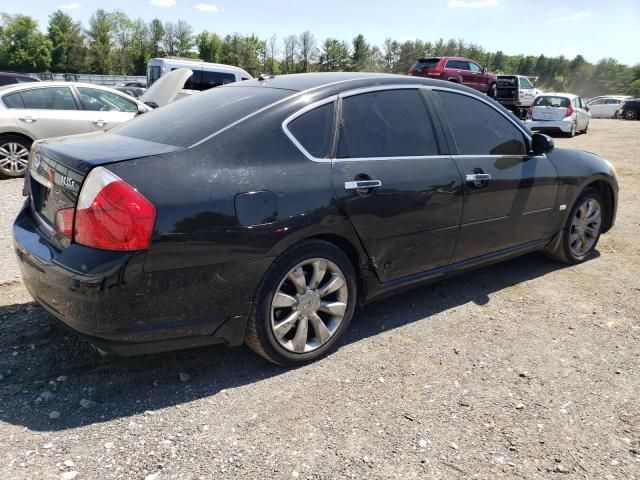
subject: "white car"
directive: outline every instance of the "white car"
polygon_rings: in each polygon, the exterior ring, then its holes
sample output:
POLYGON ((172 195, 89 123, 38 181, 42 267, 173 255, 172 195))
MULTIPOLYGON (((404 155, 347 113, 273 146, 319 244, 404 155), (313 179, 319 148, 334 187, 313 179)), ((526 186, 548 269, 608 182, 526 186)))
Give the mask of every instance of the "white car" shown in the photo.
POLYGON ((604 97, 600 97, 590 100, 587 105, 593 118, 615 118, 617 112, 626 99, 631 98, 626 96, 608 96, 604 97))
POLYGON ((140 101, 111 88, 92 84, 64 82, 37 82, 17 84, 0 88, 0 177, 18 177, 23 175, 27 166, 30 148, 33 142, 41 139, 94 132, 105 131, 131 119, 139 114, 148 112, 153 108, 173 101, 184 82, 192 74, 191 70, 181 69, 172 72, 145 92, 140 101))
POLYGON ((573 94, 565 93, 546 93, 536 97, 530 109, 530 118, 525 123, 533 130, 554 133, 563 133, 572 137, 578 132, 586 133, 588 128, 591 117, 589 109, 585 104, 581 97, 573 94))

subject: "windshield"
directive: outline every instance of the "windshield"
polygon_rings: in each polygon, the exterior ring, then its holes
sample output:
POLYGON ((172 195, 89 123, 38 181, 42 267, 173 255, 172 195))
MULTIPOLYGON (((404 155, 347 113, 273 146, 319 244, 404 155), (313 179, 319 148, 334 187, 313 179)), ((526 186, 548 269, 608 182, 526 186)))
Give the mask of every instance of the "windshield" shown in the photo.
POLYGON ((534 106, 550 107, 565 108, 569 107, 570 103, 569 99, 564 97, 550 96, 541 96, 536 98, 534 102, 534 106))
POLYGON ((293 91, 261 87, 227 87, 223 86, 177 100, 165 106, 144 114, 110 131, 116 134, 153 142, 184 147, 188 147, 245 116, 288 96, 293 94, 293 91))
POLYGON ((154 82, 160 78, 161 74, 161 70, 159 66, 149 66, 147 70, 147 88, 151 86, 154 82))

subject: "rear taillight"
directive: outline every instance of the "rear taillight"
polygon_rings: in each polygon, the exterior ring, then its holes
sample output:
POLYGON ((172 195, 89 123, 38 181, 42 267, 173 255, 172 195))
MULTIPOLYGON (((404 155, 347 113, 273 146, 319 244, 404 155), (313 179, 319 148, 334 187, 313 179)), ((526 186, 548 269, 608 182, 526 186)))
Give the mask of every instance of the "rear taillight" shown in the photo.
POLYGON ((566 117, 572 116, 574 112, 574 110, 571 104, 568 105, 566 112, 566 117))
POLYGON ((133 187, 103 167, 98 167, 90 172, 82 187, 78 201, 75 217, 74 228, 74 241, 83 245, 101 249, 122 251, 127 250, 140 250, 147 249, 151 241, 156 213, 155 206, 133 187))

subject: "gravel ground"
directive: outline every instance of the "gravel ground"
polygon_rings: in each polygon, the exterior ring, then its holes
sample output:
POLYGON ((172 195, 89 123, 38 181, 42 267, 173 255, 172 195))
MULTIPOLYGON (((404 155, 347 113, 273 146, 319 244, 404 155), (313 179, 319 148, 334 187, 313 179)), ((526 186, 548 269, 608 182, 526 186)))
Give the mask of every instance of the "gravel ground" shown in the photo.
POLYGON ((558 145, 594 151, 614 162, 621 180, 621 200, 616 228, 601 239, 598 256, 582 265, 568 268, 533 254, 381 301, 360 310, 336 353, 312 365, 290 371, 266 363, 246 349, 215 347, 133 358, 100 358, 85 342, 69 334, 31 301, 23 286, 15 281, 16 269, 9 243, 9 223, 19 206, 21 181, 0 181, 0 197, 5 208, 0 214, 0 478, 67 479, 325 478, 550 479, 640 479, 640 267, 640 122, 594 120, 587 135, 557 140, 558 145))

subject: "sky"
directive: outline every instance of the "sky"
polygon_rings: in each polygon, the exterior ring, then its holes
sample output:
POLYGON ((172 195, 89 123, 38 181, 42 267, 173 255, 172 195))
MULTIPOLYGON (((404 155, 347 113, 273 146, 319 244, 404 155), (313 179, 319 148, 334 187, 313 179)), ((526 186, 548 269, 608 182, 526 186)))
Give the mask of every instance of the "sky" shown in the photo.
POLYGON ((247 35, 253 33, 265 39, 276 33, 280 41, 286 36, 310 30, 319 42, 328 36, 348 41, 361 32, 370 43, 381 45, 386 37, 390 37, 401 41, 419 38, 425 41, 455 38, 475 43, 491 51, 501 50, 506 54, 522 54, 554 56, 562 54, 571 58, 578 54, 593 62, 605 57, 612 57, 625 64, 640 64, 640 0, 354 0, 74 0, 30 0, 23 2, 12 0, 0 0, 0 12, 28 14, 38 20, 41 29, 45 31, 49 14, 59 8, 86 25, 92 12, 99 8, 123 11, 133 18, 141 17, 146 21, 156 18, 166 21, 187 20, 197 32, 207 29, 222 36, 235 32, 247 35))

